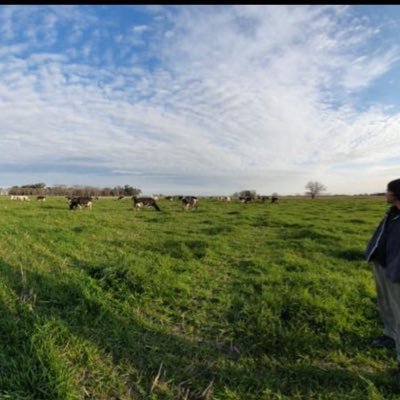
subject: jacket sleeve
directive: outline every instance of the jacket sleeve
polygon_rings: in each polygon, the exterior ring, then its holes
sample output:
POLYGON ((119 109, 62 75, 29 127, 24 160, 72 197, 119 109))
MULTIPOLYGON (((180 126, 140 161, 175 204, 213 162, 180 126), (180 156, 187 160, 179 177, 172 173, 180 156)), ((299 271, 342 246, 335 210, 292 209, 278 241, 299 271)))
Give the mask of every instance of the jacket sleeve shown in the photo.
POLYGON ((386 272, 386 277, 391 281, 396 283, 400 283, 400 219, 391 223, 389 230, 390 230, 386 246, 387 259, 386 272))
POLYGON ((370 240, 367 245, 365 252, 365 257, 367 261, 371 261, 371 258, 375 251, 378 246, 380 238, 381 238, 383 231, 384 230, 387 217, 387 215, 385 215, 385 216, 380 223, 376 229, 370 240))

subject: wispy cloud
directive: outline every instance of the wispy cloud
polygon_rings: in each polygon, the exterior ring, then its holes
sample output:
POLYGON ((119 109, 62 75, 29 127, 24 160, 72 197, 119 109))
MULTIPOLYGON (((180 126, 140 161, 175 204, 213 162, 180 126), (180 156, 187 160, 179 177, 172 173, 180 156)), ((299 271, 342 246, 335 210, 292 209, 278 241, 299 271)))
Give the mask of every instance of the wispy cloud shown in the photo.
POLYGON ((149 28, 147 25, 134 25, 132 29, 133 33, 141 34, 142 33, 143 33, 150 29, 149 28))

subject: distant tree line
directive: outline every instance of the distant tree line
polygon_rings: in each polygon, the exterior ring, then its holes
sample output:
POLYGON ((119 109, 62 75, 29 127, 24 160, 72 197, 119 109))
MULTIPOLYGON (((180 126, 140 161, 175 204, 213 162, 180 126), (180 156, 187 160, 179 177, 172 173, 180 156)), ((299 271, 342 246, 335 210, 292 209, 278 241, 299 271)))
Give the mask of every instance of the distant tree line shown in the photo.
MULTIPOLYGON (((142 190, 129 185, 109 187, 100 188, 86 185, 77 185, 69 186, 62 184, 57 184, 51 187, 46 187, 46 183, 40 182, 39 183, 29 184, 18 186, 13 186, 8 189, 0 188, 0 194, 19 195, 37 195, 60 196, 133 196, 137 196, 141 194, 142 190)), ((314 198, 322 192, 326 190, 325 186, 319 182, 313 181, 309 181, 305 187, 309 190, 305 193, 313 198, 314 198)), ((243 190, 232 194, 233 197, 249 197, 254 200, 258 196, 256 190, 243 190)), ((378 192, 380 193, 362 194, 366 196, 382 196, 386 194, 383 192, 378 192)), ((153 195, 156 196, 163 197, 163 194, 153 195)), ((272 196, 278 196, 278 193, 273 193, 272 196)))
POLYGON ((244 190, 237 192, 233 193, 232 197, 248 197, 252 199, 255 199, 257 195, 256 190, 244 190))
MULTIPOLYGON (((241 190, 241 191, 233 193, 232 196, 233 197, 245 197, 249 198, 253 200, 261 197, 265 197, 266 196, 262 196, 257 193, 256 190, 241 190)), ((277 197, 279 196, 277 192, 273 192, 271 196, 273 197, 277 197)))
POLYGON ((135 188, 129 185, 110 187, 100 188, 91 186, 79 185, 68 186, 61 184, 55 185, 51 187, 46 187, 45 183, 39 182, 41 183, 30 184, 19 186, 12 186, 8 191, 8 195, 37 195, 60 196, 133 196, 138 195, 142 192, 141 189, 135 188))

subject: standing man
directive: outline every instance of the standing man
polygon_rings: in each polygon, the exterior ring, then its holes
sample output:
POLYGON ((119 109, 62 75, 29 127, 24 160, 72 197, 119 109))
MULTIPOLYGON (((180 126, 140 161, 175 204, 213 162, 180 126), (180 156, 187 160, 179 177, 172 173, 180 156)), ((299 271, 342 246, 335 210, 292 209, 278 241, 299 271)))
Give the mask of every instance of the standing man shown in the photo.
POLYGON ((396 383, 400 391, 400 178, 387 183, 386 200, 391 206, 387 211, 384 217, 376 229, 366 248, 366 259, 374 263, 373 269, 376 287, 379 312, 383 323, 383 335, 375 339, 371 344, 375 347, 395 347, 399 364, 396 383))

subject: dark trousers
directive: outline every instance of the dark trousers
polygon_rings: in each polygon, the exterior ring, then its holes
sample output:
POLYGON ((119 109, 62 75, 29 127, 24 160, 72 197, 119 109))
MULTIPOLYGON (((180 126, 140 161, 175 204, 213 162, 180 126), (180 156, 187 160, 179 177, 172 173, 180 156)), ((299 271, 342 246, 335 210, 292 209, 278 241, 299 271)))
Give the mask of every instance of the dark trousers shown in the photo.
POLYGON ((383 334, 388 336, 394 339, 396 344, 397 360, 400 361, 400 283, 394 283, 385 277, 385 269, 375 262, 373 269, 376 287, 379 312, 383 323, 383 334))

